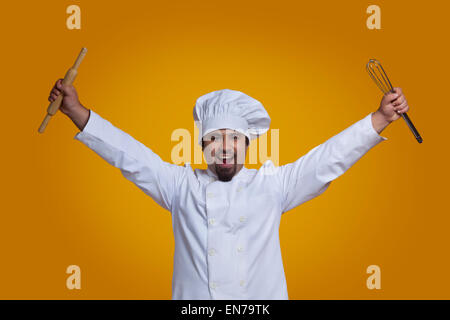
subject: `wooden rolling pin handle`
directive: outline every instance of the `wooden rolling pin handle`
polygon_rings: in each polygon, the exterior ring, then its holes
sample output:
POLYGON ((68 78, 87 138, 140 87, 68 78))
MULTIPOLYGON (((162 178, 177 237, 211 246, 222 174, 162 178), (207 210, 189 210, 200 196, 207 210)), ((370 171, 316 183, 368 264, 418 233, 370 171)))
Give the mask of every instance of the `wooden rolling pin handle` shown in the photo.
POLYGON ((71 67, 76 70, 77 70, 79 66, 84 58, 85 55, 87 51, 87 48, 82 48, 82 49, 79 54, 73 66, 71 67))
MULTIPOLYGON (((38 130, 39 133, 43 133, 47 125, 51 118, 58 110, 62 103, 63 99, 63 93, 61 92, 53 102, 51 102, 47 109, 47 114, 45 117, 38 130)), ((75 62, 73 66, 67 71, 65 76, 61 84, 68 85, 72 85, 77 75, 77 70, 87 51, 86 47, 82 49, 75 62)))
POLYGON ((51 115, 47 114, 41 124, 38 130, 39 133, 43 133, 45 129, 45 128, 50 120, 51 119, 51 115))

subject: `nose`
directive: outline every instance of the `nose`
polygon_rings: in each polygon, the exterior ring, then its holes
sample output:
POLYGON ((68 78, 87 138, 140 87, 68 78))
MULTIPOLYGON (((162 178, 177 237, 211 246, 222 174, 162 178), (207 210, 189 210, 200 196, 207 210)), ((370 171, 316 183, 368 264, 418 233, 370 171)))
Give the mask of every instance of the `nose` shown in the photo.
POLYGON ((227 142, 227 140, 226 135, 223 139, 223 150, 226 150, 227 142))
POLYGON ((231 149, 233 145, 228 139, 226 136, 223 136, 222 139, 222 147, 221 145, 222 154, 229 154, 227 155, 233 154, 233 150, 231 149), (230 149, 228 149, 228 146, 230 146, 230 149))

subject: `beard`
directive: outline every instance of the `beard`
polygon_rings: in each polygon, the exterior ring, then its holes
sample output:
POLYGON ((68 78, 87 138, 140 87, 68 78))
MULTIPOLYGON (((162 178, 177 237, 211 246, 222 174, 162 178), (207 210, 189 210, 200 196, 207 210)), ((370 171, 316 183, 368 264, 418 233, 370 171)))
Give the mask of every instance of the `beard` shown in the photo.
POLYGON ((230 167, 226 168, 222 167, 216 163, 215 165, 215 169, 219 180, 225 182, 231 181, 233 177, 236 173, 237 168, 237 164, 235 163, 230 167))

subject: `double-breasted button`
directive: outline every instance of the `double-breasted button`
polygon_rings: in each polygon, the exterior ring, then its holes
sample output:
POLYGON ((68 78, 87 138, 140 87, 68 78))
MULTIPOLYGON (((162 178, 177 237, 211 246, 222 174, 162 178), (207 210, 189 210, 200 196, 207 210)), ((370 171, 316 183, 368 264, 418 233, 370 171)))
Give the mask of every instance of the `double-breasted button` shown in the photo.
POLYGON ((214 248, 210 248, 212 249, 208 249, 210 250, 208 251, 210 256, 213 256, 216 252, 214 248))
POLYGON ((210 192, 209 192, 205 195, 209 198, 213 198, 214 196, 214 194, 210 192))
POLYGON ((210 287, 210 288, 215 289, 217 287, 217 283, 213 282, 211 282, 210 287))
POLYGON ((238 249, 237 247, 238 252, 243 252, 243 250, 244 250, 242 246, 238 246, 238 249))
POLYGON ((216 224, 215 223, 215 219, 214 218, 210 218, 209 220, 209 224, 212 225, 216 224))
POLYGON ((241 190, 243 189, 242 186, 240 186, 237 188, 237 192, 243 191, 241 190))
POLYGON ((246 221, 246 217, 245 216, 241 216, 239 219, 240 222, 245 222, 246 221))

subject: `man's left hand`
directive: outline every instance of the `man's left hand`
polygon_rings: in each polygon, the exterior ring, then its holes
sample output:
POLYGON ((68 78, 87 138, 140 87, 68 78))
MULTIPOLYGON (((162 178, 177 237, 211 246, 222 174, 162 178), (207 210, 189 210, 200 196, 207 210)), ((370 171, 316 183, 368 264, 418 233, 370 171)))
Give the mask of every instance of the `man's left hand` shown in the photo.
POLYGON ((396 87, 392 89, 394 89, 395 93, 391 92, 384 95, 382 99, 379 107, 376 112, 382 116, 384 120, 390 123, 400 118, 402 113, 408 112, 409 108, 407 101, 403 93, 401 88, 396 87))

